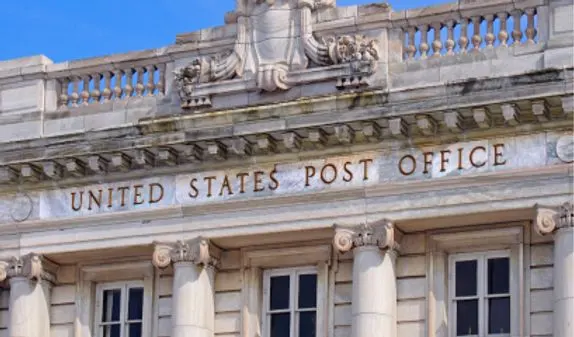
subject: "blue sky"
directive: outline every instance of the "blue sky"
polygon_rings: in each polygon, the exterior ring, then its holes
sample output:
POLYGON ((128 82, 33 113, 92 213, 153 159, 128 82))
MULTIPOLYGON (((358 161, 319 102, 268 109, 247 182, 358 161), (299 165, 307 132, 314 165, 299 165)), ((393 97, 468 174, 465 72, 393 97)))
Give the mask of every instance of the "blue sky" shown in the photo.
MULTIPOLYGON (((234 8, 235 0, 101 0, 97 1, 45 0, 4 0, 0 9, 0 60, 43 54, 56 62, 159 47, 174 43, 176 34, 223 24, 224 13, 234 8)), ((390 4, 395 10, 434 5, 446 0, 390 0, 390 4)), ((377 0, 337 0, 338 6, 373 3, 377 0)))

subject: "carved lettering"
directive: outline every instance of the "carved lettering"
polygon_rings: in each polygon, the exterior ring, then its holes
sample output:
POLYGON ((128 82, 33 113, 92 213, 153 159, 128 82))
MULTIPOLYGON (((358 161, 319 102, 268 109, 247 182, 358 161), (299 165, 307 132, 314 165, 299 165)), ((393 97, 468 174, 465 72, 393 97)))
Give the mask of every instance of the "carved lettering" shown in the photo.
POLYGON ((249 176, 249 173, 238 173, 237 176, 240 180, 240 192, 241 194, 245 193, 245 178, 249 176))
POLYGON ((208 182, 207 183, 208 188, 207 197, 211 197, 212 195, 212 181, 216 179, 218 177, 213 176, 209 176, 204 178, 204 181, 208 182))
POLYGON ((486 152, 486 148, 484 146, 480 146, 473 148, 472 151, 471 150, 469 157, 470 162, 473 167, 478 168, 482 167, 486 165, 486 161, 485 161, 481 163, 480 164, 475 161, 475 157, 474 156, 476 153, 476 151, 480 150, 484 152, 486 152))
POLYGON ((188 194, 191 198, 197 198, 199 194, 199 191, 195 184, 198 182, 197 178, 192 178, 189 183, 191 190, 188 194))
POLYGON ((144 203, 143 196, 141 190, 144 186, 142 185, 135 185, 133 186, 134 190, 134 197, 133 204, 136 205, 140 205, 144 203))
POLYGON ((359 163, 363 164, 364 172, 363 176, 363 180, 365 181, 369 179, 368 174, 368 165, 373 162, 373 159, 362 159, 358 161, 360 162, 359 163))
POLYGON ((276 177, 277 171, 275 167, 273 171, 271 171, 270 176, 271 183, 269 183, 269 189, 273 191, 279 188, 280 184, 276 177))
POLYGON ((353 173, 352 172, 349 168, 349 164, 350 166, 352 163, 348 161, 344 163, 343 168, 345 172, 346 175, 343 176, 343 181, 348 182, 352 181, 353 177, 353 173))
POLYGON ((424 167, 423 174, 428 174, 429 172, 429 165, 432 169, 432 162, 434 154, 433 152, 425 152, 424 154, 423 152, 424 163, 424 167))
POLYGON ((446 167, 444 166, 449 163, 449 159, 444 155, 450 155, 452 151, 448 150, 442 150, 441 152, 440 150, 441 166, 440 172, 444 172, 446 171, 446 167))
POLYGON ((79 203, 80 204, 76 205, 76 192, 72 192, 71 195, 71 206, 73 211, 78 211, 82 208, 83 200, 83 191, 80 191, 79 194, 79 203))
POLYGON ((336 168, 335 165, 331 164, 326 164, 321 170, 321 179, 324 183, 329 185, 330 184, 334 182, 337 178, 338 173, 336 168), (331 174, 327 174, 328 170, 326 169, 329 168, 332 172, 331 174))
POLYGON ((492 147, 494 147, 494 166, 498 166, 505 165, 507 161, 502 158, 503 154, 503 152, 505 145, 503 144, 496 144, 492 147))
POLYGON ((416 170, 416 159, 411 155, 404 155, 400 160, 398 165, 400 173, 404 176, 409 176, 413 174, 416 170), (408 171, 404 169, 404 163, 407 159, 411 162, 410 166, 410 170, 408 170, 408 171))
POLYGON ((164 188, 162 184, 158 183, 151 183, 149 189, 149 204, 159 203, 162 200, 164 196, 164 188), (158 189, 159 193, 156 198, 156 193, 154 193, 158 189))
POLYGON ((315 167, 313 166, 306 166, 305 168, 306 176, 305 181, 305 185, 306 187, 310 186, 310 184, 309 180, 315 175, 316 171, 315 167))
POLYGON ((98 191, 98 195, 96 198, 96 195, 92 192, 94 191, 89 191, 88 196, 89 194, 88 206, 88 210, 92 210, 92 207, 93 203, 97 205, 97 208, 101 208, 102 194, 103 191, 100 188, 98 191))

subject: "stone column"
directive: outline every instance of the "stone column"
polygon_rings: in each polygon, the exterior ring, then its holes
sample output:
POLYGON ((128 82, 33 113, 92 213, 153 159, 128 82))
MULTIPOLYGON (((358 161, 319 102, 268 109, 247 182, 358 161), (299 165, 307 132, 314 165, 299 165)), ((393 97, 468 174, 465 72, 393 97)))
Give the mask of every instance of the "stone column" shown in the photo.
POLYGON ((0 261, 0 282, 8 278, 10 287, 9 310, 8 336, 13 337, 50 337, 50 321, 49 317, 50 303, 50 294, 52 283, 55 279, 54 274, 48 272, 47 269, 51 269, 55 266, 37 254, 29 254, 19 258, 15 257, 7 261, 0 261))
POLYGON ((214 285, 215 269, 219 260, 220 250, 210 243, 208 239, 200 237, 189 241, 180 241, 172 244, 168 243, 156 243, 153 258, 154 265, 159 268, 164 268, 173 263, 174 276, 173 281, 172 306, 172 337, 185 337, 189 336, 206 337, 213 337, 215 316, 214 303, 214 285))
POLYGON ((554 276, 554 304, 553 309, 554 325, 554 337, 569 337, 574 336, 574 207, 572 203, 566 203, 561 206, 556 208, 547 207, 536 205, 536 217, 534 222, 535 230, 541 235, 554 234, 554 264, 553 268, 554 276))
POLYGON ((352 337, 397 337, 396 313, 397 293, 395 271, 395 266, 398 246, 395 241, 395 231, 392 223, 386 219, 377 223, 350 228, 337 227, 333 246, 340 252, 353 251, 354 258, 352 292, 352 337))

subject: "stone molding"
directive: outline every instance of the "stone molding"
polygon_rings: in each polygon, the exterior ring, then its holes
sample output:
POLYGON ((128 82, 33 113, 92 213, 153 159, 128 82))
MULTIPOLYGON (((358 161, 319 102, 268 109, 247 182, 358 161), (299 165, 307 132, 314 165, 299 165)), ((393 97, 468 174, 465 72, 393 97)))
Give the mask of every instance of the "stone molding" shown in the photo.
POLYGON ((9 278, 22 277, 39 281, 43 279, 52 282, 56 280, 57 265, 38 254, 30 253, 21 257, 12 257, 6 260, 0 260, 0 282, 1 282, 9 278))
POLYGON ((159 268, 167 268, 171 263, 184 262, 192 262, 197 265, 210 266, 217 266, 219 263, 221 255, 221 249, 212 244, 209 239, 202 237, 198 237, 193 239, 185 241, 181 240, 174 243, 165 243, 155 242, 154 252, 152 258, 153 265, 159 268))
POLYGON ((535 205, 535 209, 534 228, 537 233, 541 235, 547 235, 552 233, 559 229, 563 228, 574 227, 574 206, 572 202, 567 202, 557 207, 551 207, 539 205, 535 205))
POLYGON ((335 231, 336 231, 333 242, 334 247, 341 253, 345 253, 359 247, 373 246, 382 249, 398 250, 399 246, 395 238, 395 228, 393 223, 389 219, 384 219, 373 224, 368 224, 364 223, 354 227, 350 227, 335 225, 335 231))

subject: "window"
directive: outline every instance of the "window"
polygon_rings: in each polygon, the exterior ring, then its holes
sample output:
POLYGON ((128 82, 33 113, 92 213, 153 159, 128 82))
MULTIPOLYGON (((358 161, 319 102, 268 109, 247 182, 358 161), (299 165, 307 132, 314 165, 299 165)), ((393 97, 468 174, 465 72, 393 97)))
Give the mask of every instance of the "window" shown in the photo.
POLYGON ((511 296, 512 290, 510 253, 506 251, 500 252, 493 252, 470 254, 456 254, 450 256, 450 285, 449 283, 451 321, 454 332, 451 336, 475 336, 479 337, 502 336, 511 336, 511 296))
POLYGON ((97 295, 95 315, 96 315, 97 333, 97 337, 142 337, 144 304, 144 291, 143 282, 119 282, 115 283, 105 283, 97 285, 97 295))
POLYGON ((317 322, 318 310, 318 287, 317 272, 316 268, 298 268, 296 269, 284 269, 266 270, 264 273, 264 325, 265 337, 316 337, 318 326, 317 322))

